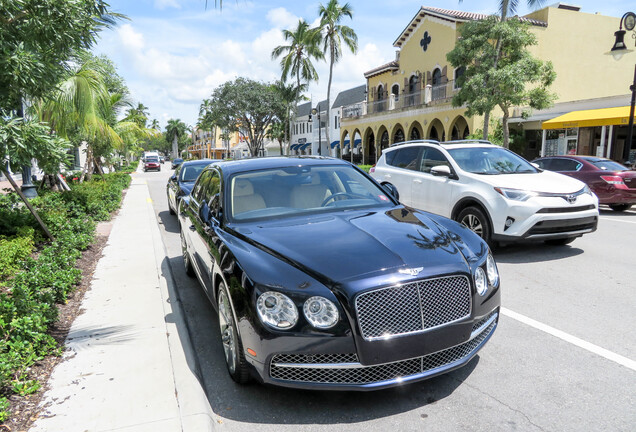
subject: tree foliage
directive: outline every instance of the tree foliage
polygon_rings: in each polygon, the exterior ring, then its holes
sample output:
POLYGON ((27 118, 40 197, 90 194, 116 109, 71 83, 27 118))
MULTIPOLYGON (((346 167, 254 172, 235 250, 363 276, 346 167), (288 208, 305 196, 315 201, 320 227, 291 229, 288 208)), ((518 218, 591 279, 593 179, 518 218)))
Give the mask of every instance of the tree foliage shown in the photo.
POLYGON ((246 78, 240 77, 235 80, 227 82, 215 89, 209 100, 209 117, 212 122, 222 128, 232 131, 237 131, 247 138, 247 143, 252 156, 258 156, 268 129, 277 118, 277 114, 285 109, 285 104, 271 85, 246 78))
POLYGON ((19 109, 23 99, 43 96, 58 83, 66 71, 66 63, 77 51, 90 48, 94 44, 98 32, 105 27, 114 24, 114 20, 122 16, 111 12, 107 3, 102 0, 1 0, 0 5, 0 108, 7 111, 19 109))
POLYGON ((482 20, 469 22, 463 25, 460 30, 461 35, 452 51, 447 54, 447 58, 453 67, 465 67, 465 72, 458 79, 459 90, 453 98, 453 106, 466 106, 466 116, 484 115, 492 110, 495 106, 499 106, 503 112, 503 140, 505 148, 509 146, 509 134, 507 121, 512 107, 519 106, 541 109, 549 107, 555 97, 548 89, 556 77, 552 64, 533 58, 526 47, 536 44, 536 38, 530 31, 527 25, 516 19, 502 21, 495 15, 482 20))
POLYGON ((191 129, 189 126, 179 119, 169 119, 166 126, 165 137, 167 142, 172 144, 172 152, 174 158, 179 157, 179 150, 183 149, 187 144, 187 134, 191 129))

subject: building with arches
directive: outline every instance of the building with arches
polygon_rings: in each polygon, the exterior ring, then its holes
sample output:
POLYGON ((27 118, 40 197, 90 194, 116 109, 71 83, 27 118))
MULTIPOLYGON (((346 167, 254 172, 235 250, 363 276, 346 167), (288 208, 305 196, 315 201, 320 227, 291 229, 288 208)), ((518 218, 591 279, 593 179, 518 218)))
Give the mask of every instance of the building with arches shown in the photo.
MULTIPOLYGON (((483 127, 483 117, 466 117, 464 107, 452 107, 452 97, 458 90, 457 79, 463 72, 462 68, 452 68, 445 55, 454 48, 461 26, 468 21, 482 19, 487 15, 422 6, 393 43, 397 50, 395 59, 365 73, 367 96, 365 101, 343 107, 340 128, 340 141, 361 139, 362 163, 374 164, 384 148, 402 141, 417 139, 432 139, 442 141, 462 139, 483 127)), ((519 130, 526 138, 526 148, 519 152, 528 157, 534 157, 546 149, 546 139, 551 137, 544 131, 543 122, 575 109, 604 108, 626 105, 633 62, 615 62, 611 56, 604 55, 611 46, 620 18, 583 13, 575 6, 556 4, 519 18, 530 25, 530 29, 537 37, 538 44, 528 49, 538 59, 552 61, 558 77, 550 90, 556 93, 557 99, 553 107, 543 112, 533 112, 523 107, 516 107, 511 114, 510 126, 519 130)), ((550 131, 552 135, 565 134, 575 147, 590 154, 597 154, 598 134, 606 134, 606 128, 599 125, 598 130, 587 131, 579 130, 550 131), (591 144, 582 142, 590 136, 597 137, 591 144)), ((607 157, 618 155, 623 148, 619 138, 626 128, 616 127, 610 131, 615 140, 614 152, 607 157)), ((492 118, 501 118, 501 111, 494 110, 492 118)))

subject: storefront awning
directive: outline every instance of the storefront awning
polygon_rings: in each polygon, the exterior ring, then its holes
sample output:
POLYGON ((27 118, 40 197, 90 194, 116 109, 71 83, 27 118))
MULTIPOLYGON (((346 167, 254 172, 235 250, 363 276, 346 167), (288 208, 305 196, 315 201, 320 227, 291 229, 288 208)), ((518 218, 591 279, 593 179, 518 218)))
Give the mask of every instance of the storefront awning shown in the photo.
POLYGON ((340 141, 333 141, 330 145, 331 148, 333 148, 339 145, 340 141))
POLYGON ((304 150, 308 147, 311 146, 311 143, 304 143, 306 144, 301 144, 298 149, 300 150, 304 150))
POLYGON ((597 109, 591 110, 573 111, 542 123, 542 129, 562 129, 582 127, 591 127, 615 125, 627 125, 629 121, 630 106, 618 107, 597 109))
POLYGON ((300 145, 301 144, 293 144, 290 146, 290 150, 297 150, 300 145))

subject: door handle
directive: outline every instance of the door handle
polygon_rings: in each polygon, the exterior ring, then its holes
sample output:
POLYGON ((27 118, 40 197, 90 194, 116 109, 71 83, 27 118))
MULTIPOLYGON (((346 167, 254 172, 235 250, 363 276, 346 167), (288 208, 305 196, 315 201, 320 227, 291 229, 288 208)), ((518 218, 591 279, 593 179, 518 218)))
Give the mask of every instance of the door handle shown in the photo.
POLYGON ((393 177, 389 174, 385 174, 384 176, 385 178, 389 178, 389 179, 393 177))
POLYGON ((423 183, 422 182, 422 181, 418 179, 414 179, 413 182, 419 184, 423 183))
POLYGON ((189 226, 190 231, 193 231, 193 233, 196 229, 194 225, 190 225, 192 226, 189 226))

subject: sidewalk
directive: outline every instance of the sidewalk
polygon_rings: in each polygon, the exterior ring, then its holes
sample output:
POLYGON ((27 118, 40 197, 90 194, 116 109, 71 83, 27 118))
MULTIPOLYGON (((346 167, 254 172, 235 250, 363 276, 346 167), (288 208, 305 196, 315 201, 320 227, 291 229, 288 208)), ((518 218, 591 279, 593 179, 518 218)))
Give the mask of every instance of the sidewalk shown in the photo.
POLYGON ((42 413, 30 431, 35 432, 111 431, 196 432, 213 430, 212 410, 194 372, 198 370, 165 257, 164 247, 146 183, 134 176, 119 215, 115 218, 109 239, 82 304, 83 314, 77 317, 68 335, 64 361, 57 366, 49 382, 50 389, 44 396, 42 413))

